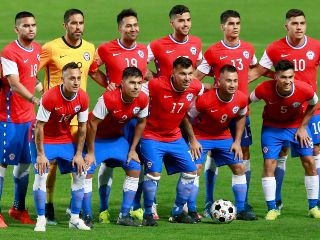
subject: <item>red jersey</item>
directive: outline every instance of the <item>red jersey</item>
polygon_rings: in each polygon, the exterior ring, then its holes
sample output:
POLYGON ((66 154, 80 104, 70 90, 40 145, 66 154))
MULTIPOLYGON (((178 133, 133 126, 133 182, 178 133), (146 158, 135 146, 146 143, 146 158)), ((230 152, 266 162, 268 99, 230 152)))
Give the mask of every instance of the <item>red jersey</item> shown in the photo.
POLYGON ((147 67, 147 55, 148 53, 147 48, 145 45, 137 43, 133 48, 127 48, 122 45, 119 39, 117 39, 106 43, 101 44, 97 49, 96 59, 97 63, 98 63, 94 70, 92 67, 89 71, 94 72, 98 70, 98 66, 105 64, 107 80, 114 83, 119 86, 122 80, 122 74, 123 70, 127 67, 136 67, 140 69, 143 75, 145 75, 147 67))
POLYGON ((170 78, 163 77, 155 78, 144 84, 143 89, 149 96, 150 100, 150 111, 143 137, 148 139, 152 139, 165 142, 170 142, 181 138, 181 132, 179 126, 186 114, 191 104, 195 97, 202 94, 204 90, 204 87, 200 81, 194 78, 187 90, 181 91, 175 91, 170 78))
POLYGON ((218 81, 220 74, 220 70, 223 66, 227 64, 232 65, 237 68, 239 86, 238 84, 238 90, 242 91, 245 95, 249 96, 248 81, 248 75, 250 66, 257 64, 257 60, 255 54, 254 46, 250 43, 239 40, 239 45, 231 47, 225 44, 223 40, 222 40, 208 48, 204 54, 204 61, 198 66, 198 70, 208 75, 210 71, 213 71, 215 77, 218 81))
POLYGON ((34 94, 36 82, 37 71, 39 67, 41 47, 38 43, 32 41, 32 47, 29 49, 24 48, 17 40, 12 42, 3 49, 1 60, 3 75, 2 87, 0 98, 0 121, 6 122, 21 123, 32 121, 35 117, 34 104, 23 98, 12 90, 6 78, 7 75, 15 75, 19 76, 20 83, 32 94, 34 94))
POLYGON ((148 113, 148 98, 146 94, 142 92, 140 92, 139 96, 129 103, 123 102, 121 94, 121 89, 117 88, 116 90, 112 91, 105 92, 99 99, 92 113, 96 117, 103 120, 98 126, 96 137, 99 138, 115 138, 123 135, 122 128, 133 118, 143 118, 147 117, 148 113))
POLYGON ((253 102, 259 101, 260 99, 264 100, 266 104, 264 108, 263 115, 263 126, 270 126, 276 128, 295 128, 299 127, 301 123, 304 116, 304 110, 303 105, 307 101, 310 105, 314 105, 318 102, 318 98, 311 85, 301 81, 295 81, 293 85, 293 89, 292 93, 288 96, 281 96, 278 92, 276 87, 277 81, 273 80, 269 80, 261 83, 256 88, 250 95, 250 100, 253 102))
POLYGON ((154 60, 157 71, 157 76, 165 76, 169 78, 171 76, 173 68, 173 63, 177 58, 182 56, 188 58, 192 61, 194 67, 196 67, 197 60, 202 60, 202 43, 200 38, 194 36, 188 35, 187 40, 183 42, 179 42, 174 39, 171 34, 160 39, 151 42, 148 46, 148 62, 154 60))
POLYGON ((42 97, 40 105, 38 111, 37 116, 37 120, 41 121, 46 122, 44 129, 44 144, 61 144, 74 142, 70 130, 70 123, 73 118, 76 114, 78 118, 78 122, 86 122, 88 118, 89 96, 81 88, 76 95, 70 100, 64 97, 62 90, 62 85, 57 85, 46 92, 42 97))
POLYGON ((202 96, 198 97, 193 106, 189 112, 190 117, 195 118, 193 121, 193 127, 195 135, 197 139, 205 140, 226 139, 231 138, 232 136, 229 129, 229 125, 231 120, 237 117, 246 115, 248 102, 248 97, 240 91, 236 91, 231 100, 227 102, 220 99, 218 95, 218 89, 211 89, 203 94, 202 96))

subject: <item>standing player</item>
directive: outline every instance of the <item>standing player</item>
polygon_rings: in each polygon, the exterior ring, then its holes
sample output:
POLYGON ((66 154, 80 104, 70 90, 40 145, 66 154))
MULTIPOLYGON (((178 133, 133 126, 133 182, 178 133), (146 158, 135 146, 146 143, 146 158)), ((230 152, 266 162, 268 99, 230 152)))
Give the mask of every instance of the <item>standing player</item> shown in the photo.
MULTIPOLYGON (((221 14, 220 19, 221 25, 221 29, 224 35, 224 39, 209 47, 204 54, 204 59, 195 72, 195 77, 201 80, 213 70, 214 77, 218 80, 221 68, 226 64, 231 64, 237 68, 239 84, 238 89, 248 96, 249 95, 248 84, 248 75, 250 67, 256 64, 257 60, 255 56, 255 50, 251 43, 245 42, 239 39, 241 26, 240 23, 240 15, 237 11, 231 10, 227 10, 221 14)), ((245 168, 247 187, 246 206, 246 210, 252 214, 252 218, 255 215, 247 201, 248 201, 248 191, 251 177, 250 158, 250 154, 249 147, 252 143, 252 139, 250 126, 249 111, 247 111, 246 124, 241 141, 241 145, 243 154, 243 161, 245 168)), ((206 201, 204 213, 205 217, 210 217, 210 209, 213 202, 213 195, 215 182, 217 171, 212 156, 207 158, 205 169, 206 187, 206 201)), ((233 121, 230 126, 233 135, 235 135, 235 122, 233 121)))
MULTIPOLYGON (((320 60, 320 42, 305 35, 306 31, 306 19, 303 11, 298 9, 291 9, 286 14, 286 18, 285 27, 287 31, 287 36, 270 44, 265 51, 264 54, 256 68, 253 68, 250 74, 250 81, 254 80, 267 72, 281 60, 285 59, 294 63, 295 79, 306 82, 312 86, 314 91, 318 92, 317 83, 317 72, 320 60)), ((318 173, 320 173, 320 154, 319 150, 320 138, 320 131, 319 127, 320 119, 320 111, 318 106, 315 112, 309 123, 309 126, 314 145, 314 157, 318 173)), ((275 171, 275 176, 277 184, 276 199, 278 208, 282 207, 281 189, 286 167, 286 161, 288 153, 288 149, 286 147, 281 153, 278 159, 275 171)))
MULTIPOLYGON (((29 167, 31 161, 28 140, 28 130, 32 120, 35 118, 34 105, 39 103, 39 100, 33 95, 36 83, 36 76, 39 66, 41 46, 33 41, 36 36, 36 32, 37 28, 35 18, 32 13, 23 11, 17 14, 15 18, 15 31, 18 35, 18 39, 12 42, 5 47, 2 52, 1 61, 3 74, 0 105, 0 126, 1 130, 0 163, 0 200, 2 192, 5 173, 8 165, 14 165, 13 173, 14 185, 14 203, 9 212, 9 216, 19 221, 24 224, 35 224, 30 218, 28 212, 25 207, 25 199, 28 187, 29 167)), ((0 212, 0 228, 6 228, 7 226, 0 212)))
POLYGON ((38 217, 34 231, 46 231, 45 205, 46 193, 47 168, 51 160, 56 160, 62 173, 72 172, 71 197, 71 217, 69 223, 69 228, 74 228, 82 230, 90 230, 90 227, 86 226, 82 219, 78 218, 84 193, 84 189, 85 175, 82 171, 86 171, 89 164, 85 164, 82 154, 86 135, 86 124, 88 117, 89 97, 84 91, 80 89, 81 77, 81 72, 79 64, 71 61, 62 68, 62 84, 54 87, 44 94, 41 101, 37 115, 37 122, 35 128, 35 143, 31 143, 30 148, 32 158, 35 168, 35 178, 33 187, 34 197, 38 217), (77 142, 74 142, 73 137, 70 131, 70 122, 76 114, 78 117, 78 135, 77 142))
POLYGON ((185 116, 190 105, 196 96, 200 95, 204 92, 204 87, 199 80, 193 78, 193 68, 191 59, 180 57, 173 62, 173 72, 170 78, 164 76, 150 80, 142 89, 150 96, 150 113, 141 143, 141 155, 143 158, 145 166, 145 178, 143 186, 144 202, 145 211, 144 216, 143 225, 150 226, 156 226, 157 222, 153 219, 152 208, 156 193, 158 184, 162 170, 163 157, 168 156, 164 162, 166 166, 168 174, 181 173, 177 186, 175 206, 172 210, 172 216, 171 221, 185 223, 196 223, 196 217, 197 213, 189 211, 189 215, 183 214, 183 207, 195 190, 198 183, 196 179, 196 167, 193 161, 193 157, 196 158, 200 155, 200 146, 190 133, 190 129, 185 129, 189 134, 190 145, 193 146, 190 151, 189 147, 182 137, 179 125, 189 120, 185 116))
POLYGON ((266 220, 275 220, 280 213, 276 206, 276 182, 274 174, 277 163, 276 162, 284 142, 289 141, 292 147, 299 155, 305 171, 305 184, 307 193, 309 208, 309 216, 316 218, 320 218, 320 211, 317 206, 319 190, 319 179, 317 173, 313 156, 313 144, 308 125, 310 119, 316 108, 318 98, 311 85, 301 81, 295 81, 294 77, 295 75, 294 71, 295 67, 293 63, 287 60, 280 60, 275 67, 275 80, 266 81, 261 84, 251 93, 250 99, 253 103, 263 99, 266 103, 263 114, 263 125, 261 135, 261 143, 264 160, 264 169, 262 183, 264 193, 268 208, 268 212, 266 216, 266 220), (307 101, 306 109, 303 107, 307 101))
MULTIPOLYGON (((131 9, 125 9, 117 15, 118 30, 120 33, 120 38, 102 44, 97 48, 95 64, 91 67, 90 76, 94 79, 102 81, 107 80, 107 90, 113 90, 121 84, 123 70, 127 67, 137 67, 145 77, 147 66, 147 47, 144 45, 136 42, 140 29, 139 29, 137 13, 131 9), (106 75, 99 70, 98 67, 103 64, 105 65, 106 75)), ((112 183, 113 169, 102 164, 98 174, 98 181, 100 197, 101 204, 106 206, 106 210, 101 212, 99 218, 100 222, 105 223, 110 223, 110 215, 108 211, 108 201, 112 183)))
POLYGON ((219 88, 210 90, 201 96, 197 98, 194 105, 189 112, 189 116, 193 119, 193 127, 195 135, 202 147, 201 157, 195 161, 198 169, 198 175, 200 175, 203 164, 208 151, 211 151, 211 154, 217 166, 228 165, 233 172, 232 179, 232 189, 234 193, 238 220, 256 220, 255 216, 245 211, 245 202, 247 186, 244 165, 242 162, 241 137, 245 127, 248 98, 243 92, 237 91, 238 85, 238 78, 237 69, 231 65, 224 65, 220 70, 220 75, 217 84, 219 88), (236 132, 233 139, 229 129, 229 126, 232 120, 236 120, 236 132))
MULTIPOLYGON (((64 28, 66 32, 64 36, 58 38, 44 44, 41 55, 40 68, 44 68, 45 72, 44 87, 44 91, 61 84, 62 70, 63 66, 68 63, 74 61, 81 64, 81 89, 86 90, 89 69, 93 61, 94 53, 95 50, 94 45, 82 39, 84 28, 84 16, 83 12, 77 9, 70 9, 65 11, 64 16, 64 28)), ((54 187, 56 179, 56 173, 57 165, 56 161, 51 161, 50 164, 47 180, 47 194, 46 215, 48 224, 56 224, 54 213, 53 199, 54 187)), ((71 121, 71 131, 72 135, 77 135, 78 123, 76 118, 71 121)), ((93 193, 90 188, 86 188, 84 200, 86 198, 93 193)), ((83 216, 90 221, 91 215, 87 216, 83 216)), ((104 86, 104 82, 97 82, 102 86, 104 86)), ((90 183, 86 179, 86 184, 90 185, 90 183)))
MULTIPOLYGON (((130 211, 138 186, 140 171, 141 170, 140 161, 136 151, 136 147, 143 132, 146 122, 146 117, 148 114, 148 98, 142 91, 140 94, 143 79, 141 71, 135 67, 127 67, 123 72, 122 82, 120 87, 113 91, 104 93, 99 99, 92 113, 92 116, 88 124, 87 141, 88 152, 85 158, 92 162, 96 159, 96 165, 100 165, 103 161, 108 167, 122 167, 125 171, 126 175, 123 186, 123 196, 122 205, 117 224, 129 226, 138 226, 130 215, 130 211), (123 134, 123 127, 133 118, 138 118, 132 143, 123 134)), ((101 200, 100 212, 107 210, 107 206, 101 200)), ((92 175, 95 171, 87 171, 92 175)))

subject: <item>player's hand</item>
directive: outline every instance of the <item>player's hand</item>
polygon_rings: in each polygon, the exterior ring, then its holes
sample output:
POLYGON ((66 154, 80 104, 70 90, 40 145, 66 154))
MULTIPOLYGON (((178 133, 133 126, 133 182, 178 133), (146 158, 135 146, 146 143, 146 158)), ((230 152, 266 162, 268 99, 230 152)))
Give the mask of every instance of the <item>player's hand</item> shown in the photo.
POLYGON ((85 156, 84 160, 85 162, 85 171, 87 171, 90 167, 92 164, 96 165, 96 159, 94 154, 92 153, 87 153, 85 156))
POLYGON ((34 104, 38 106, 40 105, 40 99, 39 98, 35 98, 34 100, 34 104))
POLYGON ((114 91, 116 88, 116 84, 112 82, 110 82, 107 87, 106 89, 109 91, 114 91))
POLYGON ((36 159, 36 168, 40 176, 44 174, 45 172, 46 174, 46 169, 48 168, 49 164, 49 162, 47 158, 43 153, 42 155, 38 155, 36 159))
POLYGON ((201 156, 202 151, 202 147, 200 143, 195 139, 194 139, 190 141, 189 144, 190 149, 192 157, 194 160, 199 159, 201 156))
POLYGON ((133 160, 139 163, 140 165, 141 163, 141 162, 137 153, 135 150, 130 150, 128 154, 127 162, 126 162, 128 166, 130 162, 132 160, 133 160))
POLYGON ((302 147, 306 146, 304 147, 311 147, 312 143, 312 139, 310 138, 306 129, 307 128, 301 127, 300 126, 297 130, 297 131, 295 135, 295 140, 300 142, 300 146, 302 147))
POLYGON ((243 158, 243 157, 242 149, 239 143, 236 143, 234 142, 231 147, 230 150, 230 152, 233 152, 233 150, 235 155, 234 157, 234 161, 237 157, 240 160, 244 159, 243 158))
POLYGON ((76 164, 77 172, 77 174, 81 175, 84 172, 82 171, 87 171, 85 170, 86 168, 86 164, 81 154, 76 154, 73 159, 72 162, 72 166, 73 168, 76 164))

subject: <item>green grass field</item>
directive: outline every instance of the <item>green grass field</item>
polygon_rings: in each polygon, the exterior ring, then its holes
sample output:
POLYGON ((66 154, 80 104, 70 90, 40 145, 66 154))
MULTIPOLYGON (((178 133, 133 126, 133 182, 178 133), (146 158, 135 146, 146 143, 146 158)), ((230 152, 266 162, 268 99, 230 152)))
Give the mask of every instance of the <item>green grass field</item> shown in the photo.
MULTIPOLYGON (((122 185, 124 174, 121 169, 115 171, 114 182, 110 200, 110 206, 113 222, 108 225, 95 224, 91 232, 68 230, 68 219, 64 214, 70 198, 70 177, 66 175, 58 175, 55 198, 55 204, 58 226, 47 226, 47 233, 33 233, 33 226, 26 226, 12 221, 8 217, 7 212, 11 205, 13 199, 12 168, 7 171, 1 204, 3 213, 10 228, 0 230, 0 239, 100 239, 104 238, 115 239, 233 239, 319 239, 320 234, 319 221, 307 217, 307 201, 302 167, 298 159, 289 159, 283 189, 283 197, 285 206, 279 219, 274 222, 266 222, 263 218, 266 212, 266 207, 261 186, 262 156, 260 149, 260 135, 262 103, 251 106, 251 125, 254 143, 251 149, 252 173, 250 192, 250 201, 259 217, 258 221, 251 222, 235 221, 227 225, 216 225, 208 221, 194 225, 172 224, 167 222, 175 196, 175 188, 178 175, 168 177, 163 174, 157 196, 160 217, 159 226, 154 228, 134 228, 118 226, 115 223, 120 207, 122 196, 122 185)), ((286 34, 284 27, 284 17, 287 10, 291 8, 300 8, 304 10, 307 17, 308 27, 307 35, 318 39, 319 27, 318 9, 320 1, 276 0, 264 1, 260 0, 224 1, 211 0, 161 1, 150 0, 146 1, 110 0, 106 1, 100 0, 50 1, 12 0, 1 3, 0 22, 0 48, 16 38, 13 28, 14 16, 18 11, 27 10, 35 14, 38 26, 38 42, 43 43, 64 34, 62 25, 64 11, 69 8, 78 8, 83 10, 85 14, 85 39, 92 42, 97 46, 101 43, 118 37, 116 22, 116 16, 123 8, 133 7, 139 13, 140 32, 139 41, 147 44, 151 40, 161 37, 171 32, 168 22, 168 13, 172 6, 179 3, 185 4, 191 9, 193 25, 191 33, 200 37, 203 42, 203 50, 207 49, 211 44, 221 39, 222 35, 219 26, 219 17, 221 12, 227 9, 234 9, 239 11, 241 15, 242 29, 241 38, 254 44, 258 60, 268 43, 280 38, 286 34)), ((225 167, 220 169, 215 194, 216 198, 233 199, 230 170, 225 167)), ((98 96, 103 90, 90 80, 88 92, 91 98, 91 109, 95 103, 98 96)), ((33 174, 31 174, 27 201, 27 205, 32 217, 36 218, 32 192, 33 174)), ((97 220, 99 207, 96 178, 94 184, 93 211, 97 220)), ((203 211, 204 197, 204 184, 202 176, 198 201, 199 212, 203 211)), ((250 85, 251 90, 257 83, 250 85)))

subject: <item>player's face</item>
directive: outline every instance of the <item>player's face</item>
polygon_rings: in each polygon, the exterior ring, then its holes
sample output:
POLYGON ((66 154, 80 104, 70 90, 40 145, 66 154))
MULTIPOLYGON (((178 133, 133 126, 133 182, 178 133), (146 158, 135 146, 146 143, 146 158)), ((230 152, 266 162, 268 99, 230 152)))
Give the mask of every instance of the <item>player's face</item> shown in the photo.
POLYGON ((18 38, 22 40, 31 42, 36 36, 37 28, 35 18, 31 17, 26 17, 17 20, 15 28, 15 32, 18 34, 18 38))
POLYGON ((130 98, 135 98, 139 96, 141 90, 142 84, 142 79, 141 77, 137 77, 131 76, 126 79, 123 80, 121 84, 121 88, 123 96, 127 99, 130 98))
POLYGON ((277 81, 277 89, 280 94, 285 95, 290 94, 292 91, 293 87, 294 75, 294 70, 292 69, 288 69, 290 70, 276 72, 275 78, 277 81))
POLYGON ((183 68, 183 67, 178 65, 173 71, 173 81, 174 87, 178 90, 182 91, 188 88, 189 87, 191 82, 192 82, 194 69, 193 70, 193 66, 191 66, 188 68, 183 68))
POLYGON ((237 72, 230 72, 226 71, 220 75, 219 84, 219 90, 228 95, 231 95, 235 93, 238 88, 238 76, 237 72))
POLYGON ((63 85, 63 89, 65 93, 73 94, 77 93, 80 87, 81 79, 81 73, 80 69, 67 69, 63 74, 62 79, 63 85))
POLYGON ((137 18, 133 16, 131 16, 123 18, 118 28, 120 34, 122 39, 132 41, 136 41, 137 38, 139 33, 139 27, 137 18))
POLYGON ((170 24, 172 27, 174 31, 174 34, 182 35, 184 36, 188 35, 191 27, 191 17, 189 12, 188 12, 181 14, 177 14, 170 20, 170 24))
POLYGON ((69 17, 69 19, 68 23, 64 24, 64 27, 66 31, 66 33, 69 39, 76 41, 82 38, 82 37, 84 30, 84 19, 82 15, 80 14, 74 14, 69 17))
POLYGON ((286 29, 288 32, 288 37, 291 39, 300 39, 304 38, 306 31, 306 26, 307 28, 305 17, 303 16, 300 16, 296 17, 292 17, 288 20, 287 21, 285 25, 286 29))
POLYGON ((221 24, 221 28, 224 33, 225 37, 228 38, 238 38, 240 34, 240 18, 233 17, 229 17, 226 23, 225 24, 221 24))

